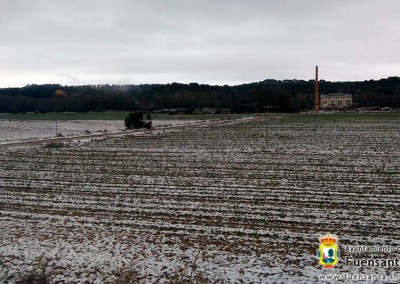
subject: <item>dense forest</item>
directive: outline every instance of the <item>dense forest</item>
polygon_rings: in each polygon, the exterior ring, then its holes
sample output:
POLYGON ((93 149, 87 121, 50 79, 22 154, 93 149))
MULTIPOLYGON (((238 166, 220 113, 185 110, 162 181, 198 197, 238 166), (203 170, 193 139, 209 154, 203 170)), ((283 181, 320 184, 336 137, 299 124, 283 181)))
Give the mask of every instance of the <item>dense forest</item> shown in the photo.
MULTIPOLYGON (((129 85, 102 85, 62 86, 57 84, 35 85, 30 85, 20 88, 6 88, 0 89, 0 112, 7 113, 30 112, 76 112, 116 110, 127 111, 140 109, 151 111, 166 109, 184 109, 187 113, 197 109, 210 108, 234 112, 262 112, 264 106, 270 106, 270 111, 283 112, 293 112, 301 110, 312 109, 314 93, 314 80, 275 80, 269 79, 264 81, 233 86, 215 86, 195 83, 185 84, 178 83, 164 84, 129 85)), ((321 94, 340 92, 352 94, 355 105, 361 107, 371 106, 390 107, 400 107, 400 77, 390 77, 386 79, 350 82, 332 82, 321 80, 318 86, 321 94)))

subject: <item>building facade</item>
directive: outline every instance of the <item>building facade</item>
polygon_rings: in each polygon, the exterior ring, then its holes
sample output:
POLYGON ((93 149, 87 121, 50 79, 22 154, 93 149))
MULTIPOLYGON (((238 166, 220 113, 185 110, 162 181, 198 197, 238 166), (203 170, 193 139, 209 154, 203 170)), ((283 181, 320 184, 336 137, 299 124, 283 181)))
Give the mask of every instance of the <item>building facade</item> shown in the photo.
POLYGON ((332 94, 321 95, 320 102, 320 107, 321 109, 328 108, 347 108, 352 106, 352 96, 351 94, 337 93, 330 93, 332 94))

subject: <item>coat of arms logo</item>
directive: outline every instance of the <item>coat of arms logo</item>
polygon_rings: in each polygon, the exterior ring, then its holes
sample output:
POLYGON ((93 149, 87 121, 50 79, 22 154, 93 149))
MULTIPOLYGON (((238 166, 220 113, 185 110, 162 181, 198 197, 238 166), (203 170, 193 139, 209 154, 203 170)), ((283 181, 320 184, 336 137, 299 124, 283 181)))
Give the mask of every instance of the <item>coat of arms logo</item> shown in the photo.
POLYGON ((334 268, 334 266, 338 263, 340 255, 340 251, 338 245, 338 237, 335 235, 331 234, 327 233, 329 234, 323 235, 319 238, 320 242, 319 248, 317 251, 317 256, 319 259, 319 264, 320 264, 326 268, 334 268))

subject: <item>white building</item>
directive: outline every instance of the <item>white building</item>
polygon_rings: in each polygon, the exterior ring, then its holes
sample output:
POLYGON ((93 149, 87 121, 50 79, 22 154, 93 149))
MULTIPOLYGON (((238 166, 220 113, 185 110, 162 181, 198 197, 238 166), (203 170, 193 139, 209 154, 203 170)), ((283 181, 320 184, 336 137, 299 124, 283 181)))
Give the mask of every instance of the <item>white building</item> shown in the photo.
POLYGON ((331 94, 321 95, 320 102, 320 107, 321 109, 328 108, 344 108, 351 107, 352 105, 352 94, 336 93, 329 93, 331 94))

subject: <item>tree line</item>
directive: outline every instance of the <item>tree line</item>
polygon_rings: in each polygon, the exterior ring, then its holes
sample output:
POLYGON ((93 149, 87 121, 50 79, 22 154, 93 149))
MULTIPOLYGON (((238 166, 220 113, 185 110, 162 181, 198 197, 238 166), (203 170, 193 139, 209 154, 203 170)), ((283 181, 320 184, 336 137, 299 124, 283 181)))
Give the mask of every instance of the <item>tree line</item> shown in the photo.
MULTIPOLYGON (((32 112, 69 112, 106 111, 131 111, 139 109, 149 111, 164 109, 184 109, 189 112, 196 109, 208 108, 225 109, 231 112, 262 112, 265 106, 270 106, 270 111, 283 112, 292 112, 303 110, 312 109, 314 97, 314 80, 277 80, 269 79, 263 81, 233 86, 220 86, 194 83, 186 84, 179 83, 163 84, 119 85, 99 85, 63 86, 58 84, 30 85, 20 88, 0 88, 0 112, 5 113, 32 112)), ((400 107, 400 77, 390 77, 385 79, 377 80, 341 82, 319 81, 319 89, 321 94, 340 92, 353 94, 353 102, 358 106, 400 107)))

